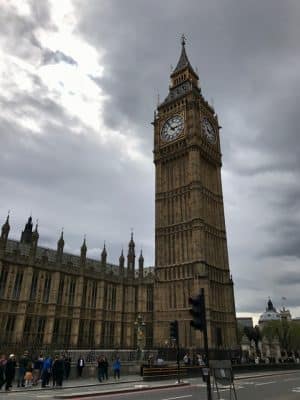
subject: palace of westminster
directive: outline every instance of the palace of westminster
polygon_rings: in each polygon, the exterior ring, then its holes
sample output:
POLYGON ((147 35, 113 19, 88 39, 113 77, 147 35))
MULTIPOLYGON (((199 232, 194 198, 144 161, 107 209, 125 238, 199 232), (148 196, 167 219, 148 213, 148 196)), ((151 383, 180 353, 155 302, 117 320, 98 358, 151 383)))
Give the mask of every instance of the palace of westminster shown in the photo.
POLYGON ((233 287, 229 266, 221 178, 221 155, 218 118, 213 108, 202 95, 198 76, 188 60, 183 36, 181 53, 177 66, 172 72, 168 95, 158 106, 154 116, 155 214, 155 267, 144 268, 144 260, 141 252, 136 264, 135 245, 132 233, 129 243, 126 261, 122 250, 118 265, 108 264, 105 245, 98 261, 87 258, 87 247, 84 239, 79 256, 64 253, 63 232, 58 240, 56 251, 38 246, 39 235, 37 225, 34 229, 30 216, 19 241, 9 239, 9 217, 2 227, 0 242, 0 344, 35 343, 41 347, 52 345, 58 348, 77 348, 136 349, 136 318, 140 314, 145 322, 145 344, 147 348, 159 348, 165 346, 169 338, 170 321, 178 320, 180 345, 185 348, 203 348, 202 333, 191 328, 188 298, 199 293, 201 287, 205 290, 206 310, 209 346, 213 348, 230 348, 236 345, 236 320, 233 287))

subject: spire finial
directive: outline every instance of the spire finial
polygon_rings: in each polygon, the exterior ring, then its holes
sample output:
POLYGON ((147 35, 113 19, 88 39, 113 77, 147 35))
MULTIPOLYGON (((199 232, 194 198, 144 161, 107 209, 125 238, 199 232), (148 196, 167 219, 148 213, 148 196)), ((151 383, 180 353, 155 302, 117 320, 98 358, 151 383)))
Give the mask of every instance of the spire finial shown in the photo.
POLYGON ((184 34, 182 34, 181 38, 181 42, 182 46, 185 46, 186 42, 186 38, 184 34))
POLYGON ((131 240, 133 240, 133 232, 134 232, 133 228, 131 228, 131 240))

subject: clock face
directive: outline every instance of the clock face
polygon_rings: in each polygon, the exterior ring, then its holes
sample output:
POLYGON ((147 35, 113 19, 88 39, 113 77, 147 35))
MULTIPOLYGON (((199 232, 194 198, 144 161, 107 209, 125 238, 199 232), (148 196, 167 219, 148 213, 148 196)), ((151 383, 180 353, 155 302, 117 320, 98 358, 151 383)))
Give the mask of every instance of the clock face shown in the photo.
POLYGON ((175 139, 182 133, 184 126, 184 121, 182 116, 180 115, 175 115, 167 120, 164 124, 161 130, 161 136, 162 140, 167 142, 175 139))
POLYGON ((202 126, 203 132, 209 142, 213 144, 214 143, 216 142, 216 134, 215 130, 210 122, 205 118, 202 122, 202 126))

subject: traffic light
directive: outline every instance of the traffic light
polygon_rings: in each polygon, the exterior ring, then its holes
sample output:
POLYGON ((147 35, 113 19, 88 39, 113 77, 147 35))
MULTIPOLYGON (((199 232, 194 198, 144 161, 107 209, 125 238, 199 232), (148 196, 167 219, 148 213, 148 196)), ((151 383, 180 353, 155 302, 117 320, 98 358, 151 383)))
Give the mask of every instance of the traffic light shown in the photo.
POLYGON ((205 303, 204 292, 201 292, 198 296, 189 298, 189 303, 192 307, 190 310, 190 314, 192 315, 193 319, 190 323, 190 324, 193 328, 197 330, 204 331, 206 324, 205 307, 205 303))
POLYGON ((178 344, 178 321, 176 320, 170 322, 170 338, 177 341, 178 344))

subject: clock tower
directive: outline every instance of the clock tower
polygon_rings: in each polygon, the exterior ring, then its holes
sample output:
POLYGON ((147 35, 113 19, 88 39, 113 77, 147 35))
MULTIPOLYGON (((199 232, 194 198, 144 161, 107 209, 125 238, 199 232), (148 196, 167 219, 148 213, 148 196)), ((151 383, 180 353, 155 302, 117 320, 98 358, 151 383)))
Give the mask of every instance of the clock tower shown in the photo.
POLYGON ((205 288, 205 293, 209 346, 213 348, 230 348, 236 344, 236 322, 233 283, 230 277, 221 178, 221 155, 218 118, 213 108, 203 97, 199 83, 199 78, 189 62, 185 48, 185 39, 183 35, 181 53, 177 66, 171 74, 171 81, 167 98, 158 106, 154 120, 154 158, 156 177, 155 186, 155 273, 156 279, 154 297, 154 347, 163 347, 169 340, 169 328, 171 320, 178 320, 180 343, 181 347, 203 347, 202 333, 193 330, 190 326, 190 319, 188 297, 199 294, 200 288, 205 288))

